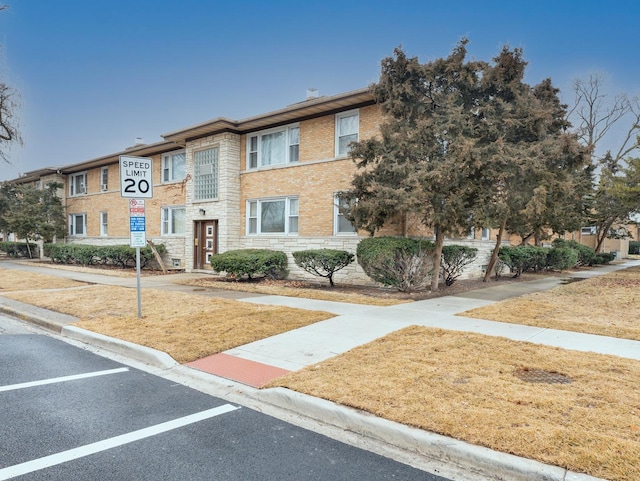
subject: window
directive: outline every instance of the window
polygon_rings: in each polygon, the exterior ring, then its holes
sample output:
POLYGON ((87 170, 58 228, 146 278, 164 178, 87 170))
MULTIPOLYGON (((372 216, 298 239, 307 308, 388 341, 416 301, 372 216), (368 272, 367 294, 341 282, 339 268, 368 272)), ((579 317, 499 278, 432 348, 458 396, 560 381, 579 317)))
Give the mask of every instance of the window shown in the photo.
POLYGON ((490 239, 490 229, 488 228, 483 228, 482 231, 482 240, 484 240, 485 241, 490 239))
POLYGON ((69 214, 69 236, 81 235, 80 236, 86 235, 86 214, 69 214))
POLYGON ((359 110, 351 110, 353 111, 344 112, 336 115, 336 127, 335 125, 336 138, 335 143, 336 149, 335 156, 343 156, 349 154, 349 144, 352 142, 357 142, 359 137, 359 110))
POLYGON ((334 197, 334 235, 357 234, 357 230, 349 220, 340 212, 340 208, 344 208, 348 206, 348 202, 344 200, 339 199, 337 193, 334 197))
POLYGON ((283 198, 258 200, 252 200, 247 202, 247 234, 298 234, 298 197, 288 197, 283 198))
POLYGON ((185 151, 178 151, 165 154, 162 157, 162 182, 168 182, 181 180, 185 178, 186 174, 186 156, 185 151))
POLYGON ((216 199, 218 194, 218 147, 210 149, 204 150, 194 152, 194 169, 195 179, 194 200, 216 199))
POLYGON ((166 207, 162 209, 162 235, 184 235, 185 231, 185 226, 186 212, 184 207, 166 207))
POLYGON ((104 212, 100 212, 100 235, 103 236, 107 236, 108 234, 108 213, 103 211, 104 212))
POLYGON ((84 173, 76 174, 71 175, 69 179, 69 195, 74 196, 84 194, 87 192, 86 187, 86 181, 87 175, 85 171, 84 173))
POLYGON ((290 163, 294 163, 299 161, 299 151, 300 137, 299 126, 293 125, 282 128, 267 130, 247 137, 247 168, 250 169, 274 165, 280 165, 290 163))
POLYGON ((107 191, 108 189, 108 167, 102 167, 101 172, 101 191, 107 191))

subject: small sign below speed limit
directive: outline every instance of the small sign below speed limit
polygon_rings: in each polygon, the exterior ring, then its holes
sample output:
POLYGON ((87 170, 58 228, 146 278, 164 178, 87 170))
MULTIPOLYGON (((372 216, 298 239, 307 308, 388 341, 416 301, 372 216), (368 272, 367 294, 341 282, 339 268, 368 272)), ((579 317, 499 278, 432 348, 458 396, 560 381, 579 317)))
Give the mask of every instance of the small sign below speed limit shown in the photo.
POLYGON ((121 197, 130 198, 153 198, 153 188, 152 175, 153 163, 152 158, 124 156, 120 156, 120 169, 121 197))

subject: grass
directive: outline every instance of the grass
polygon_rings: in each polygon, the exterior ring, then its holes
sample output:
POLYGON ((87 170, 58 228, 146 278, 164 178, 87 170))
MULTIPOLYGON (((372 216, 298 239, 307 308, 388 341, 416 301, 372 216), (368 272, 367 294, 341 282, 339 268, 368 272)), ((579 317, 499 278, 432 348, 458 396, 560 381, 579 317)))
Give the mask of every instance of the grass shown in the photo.
POLYGON ((267 385, 284 387, 367 411, 381 417, 498 450, 615 481, 637 481, 640 477, 640 362, 610 356, 582 353, 476 334, 455 332, 412 326, 332 359, 280 378, 267 385), (539 369, 561 374, 573 380, 570 384, 549 384, 524 382, 514 375, 518 370, 539 369))
POLYGON ((411 299, 402 299, 391 297, 381 297, 361 294, 351 291, 346 292, 342 289, 350 289, 343 287, 330 288, 310 287, 306 282, 295 282, 287 281, 288 286, 278 282, 248 282, 244 281, 236 282, 223 281, 217 279, 203 278, 181 281, 180 284, 200 287, 231 290, 245 292, 292 297, 367 305, 388 306, 411 302, 411 299))
POLYGON ((640 267, 634 267, 605 275, 576 282, 547 291, 530 294, 463 312, 457 315, 468 317, 593 334, 636 340, 640 340, 640 325, 637 314, 640 310, 640 267))
POLYGON ((0 268, 0 291, 18 291, 34 289, 57 289, 83 286, 87 285, 86 283, 75 281, 61 277, 47 275, 12 269, 4 269, 0 268))
POLYGON ((332 317, 331 313, 296 309, 284 307, 259 305, 231 300, 211 298, 185 293, 146 289, 142 290, 142 319, 137 317, 137 295, 135 289, 112 286, 92 286, 87 288, 50 292, 45 296, 39 291, 13 293, 6 296, 16 300, 72 315, 82 319, 76 325, 82 328, 166 352, 179 362, 184 363, 332 317))

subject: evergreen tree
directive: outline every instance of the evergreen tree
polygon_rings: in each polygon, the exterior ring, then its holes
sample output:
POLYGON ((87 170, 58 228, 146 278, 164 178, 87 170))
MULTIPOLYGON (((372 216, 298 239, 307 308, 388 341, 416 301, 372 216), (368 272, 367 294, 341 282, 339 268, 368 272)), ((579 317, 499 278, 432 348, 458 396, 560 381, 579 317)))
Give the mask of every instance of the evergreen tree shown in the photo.
POLYGON ((56 237, 64 237, 66 232, 64 210, 60 199, 57 195, 57 190, 63 186, 58 183, 49 183, 42 189, 38 189, 31 185, 14 186, 8 188, 9 195, 7 204, 7 209, 0 214, 3 224, 8 231, 15 233, 17 237, 30 241, 42 239, 46 242, 50 242, 56 237))
POLYGON ((351 190, 342 196, 351 207, 344 213, 358 227, 374 233, 387 221, 398 215, 414 215, 426 226, 431 227, 436 234, 435 269, 432 279, 432 290, 437 290, 444 237, 464 230, 468 223, 473 188, 460 166, 470 154, 479 93, 480 81, 485 63, 466 60, 466 39, 458 44, 449 57, 422 64, 415 58, 408 58, 400 48, 395 49, 394 57, 383 59, 380 80, 372 90, 385 118, 380 130, 380 138, 368 139, 355 144, 351 152, 359 170, 353 180, 351 190))

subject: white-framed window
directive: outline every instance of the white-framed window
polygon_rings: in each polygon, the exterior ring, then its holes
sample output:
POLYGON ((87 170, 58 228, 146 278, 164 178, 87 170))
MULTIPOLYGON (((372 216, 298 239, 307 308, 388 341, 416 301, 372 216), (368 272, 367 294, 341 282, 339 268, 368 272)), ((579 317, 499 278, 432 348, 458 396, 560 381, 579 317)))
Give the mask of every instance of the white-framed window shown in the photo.
POLYGON ((589 226, 587 227, 582 227, 581 230, 581 234, 584 235, 594 235, 597 233, 597 229, 596 226, 589 226))
POLYGON ((103 236, 108 236, 108 212, 104 211, 103 211, 101 212, 100 213, 100 235, 103 236))
POLYGON ((336 157, 348 155, 350 149, 349 145, 353 142, 357 142, 359 139, 359 110, 356 109, 336 114, 335 119, 335 153, 336 157))
POLYGON ((84 173, 73 174, 69 176, 69 196, 75 196, 85 194, 87 193, 86 183, 87 177, 87 172, 82 172, 84 173))
POLYGON ((337 192, 334 196, 334 235, 352 235, 357 234, 357 230, 351 222, 340 212, 340 208, 348 206, 348 202, 339 198, 337 192))
POLYGON ((483 228, 482 231, 482 240, 484 240, 485 241, 490 239, 490 229, 488 228, 483 228))
POLYGON ((181 206, 179 207, 174 206, 170 207, 163 207, 161 213, 161 229, 162 235, 184 235, 185 231, 186 217, 186 212, 185 207, 181 206))
POLYGON ((182 180, 186 177, 186 154, 184 150, 163 154, 162 159, 162 183, 182 180))
POLYGON ((86 213, 81 213, 79 214, 69 214, 68 218, 69 224, 69 236, 86 236, 86 213))
POLYGON ((100 175, 101 183, 101 191, 107 191, 108 189, 108 166, 106 166, 101 168, 101 177, 100 175))
POLYGON ((283 197, 281 198, 258 199, 247 201, 247 221, 246 230, 248 235, 273 234, 298 234, 298 197, 283 197))
POLYGON ((250 134, 247 137, 247 169, 253 169, 275 165, 282 165, 299 161, 299 155, 300 133, 298 124, 294 124, 288 126, 272 129, 250 134))
POLYGON ((195 151, 193 155, 194 157, 194 200, 205 200, 216 199, 218 195, 218 147, 195 151))

